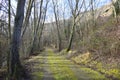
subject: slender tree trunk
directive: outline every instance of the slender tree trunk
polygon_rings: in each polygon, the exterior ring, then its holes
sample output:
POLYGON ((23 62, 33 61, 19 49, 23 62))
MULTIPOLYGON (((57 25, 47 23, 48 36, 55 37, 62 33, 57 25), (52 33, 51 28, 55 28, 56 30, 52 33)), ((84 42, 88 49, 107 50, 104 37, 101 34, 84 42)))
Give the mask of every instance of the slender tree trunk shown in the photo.
POLYGON ((9 7, 8 12, 9 16, 8 14, 9 22, 8 26, 9 30, 9 39, 11 39, 11 9, 10 4, 11 6, 11 0, 9 0, 9 7))
MULTIPOLYGON (((31 13, 32 7, 34 0, 29 0, 29 2, 26 14, 22 27, 23 27, 23 29, 21 33, 21 41, 22 53, 25 54, 26 54, 25 51, 26 48, 23 40, 24 36, 25 33, 28 27, 29 21, 29 20, 31 13)), ((27 57, 26 55, 25 57, 27 57)))
POLYGON ((40 32, 39 37, 38 47, 40 48, 40 43, 41 39, 44 26, 46 16, 47 8, 49 1, 50 0, 48 0, 45 7, 45 13, 43 15, 43 22, 42 23, 40 32))
POLYGON ((40 23, 41 19, 42 10, 43 0, 41 0, 40 6, 40 10, 38 22, 36 26, 33 27, 37 27, 35 29, 33 41, 31 49, 30 54, 33 54, 34 50, 36 47, 37 35, 40 23))
MULTIPOLYGON (((11 40, 11 0, 9 0, 9 4, 8 15, 9 21, 7 22, 9 22, 8 26, 9 32, 9 38, 8 43, 10 46, 11 40)), ((11 57, 10 51, 10 47, 9 49, 8 56, 7 57, 7 61, 8 73, 8 80, 10 77, 10 71, 11 73, 10 67, 11 69, 10 64, 10 55, 11 57)))
POLYGON ((71 33, 68 45, 67 52, 71 49, 71 47, 73 39, 75 26, 75 19, 72 20, 74 20, 73 23, 74 23, 72 27, 71 33))
POLYGON ((25 19, 23 25, 23 29, 24 27, 21 37, 22 35, 22 39, 28 26, 29 20, 31 13, 32 7, 34 0, 30 0, 28 6, 25 19))
POLYGON ((72 27, 69 41, 67 49, 67 53, 71 48, 72 42, 73 41, 74 33, 75 30, 74 30, 77 23, 77 20, 76 22, 77 18, 78 17, 83 5, 83 0, 81 5, 79 10, 79 4, 80 0, 75 0, 76 3, 74 7, 73 8, 72 0, 68 0, 70 8, 71 8, 71 10, 73 17, 73 23, 72 27))
POLYGON ((61 51, 62 47, 61 44, 62 42, 59 29, 60 29, 59 21, 59 17, 57 17, 58 12, 57 5, 58 4, 55 4, 54 0, 52 0, 53 4, 54 12, 56 24, 57 29, 58 41, 58 47, 59 49, 57 50, 61 51))
POLYGON ((10 53, 11 53, 11 65, 10 63, 11 68, 9 69, 11 69, 10 76, 10 80, 21 80, 20 77, 21 73, 20 75, 21 71, 21 68, 20 70, 21 65, 19 57, 19 46, 20 42, 21 38, 20 40, 22 26, 24 17, 24 12, 25 0, 18 0, 17 9, 15 20, 13 34, 12 39, 11 43, 12 41, 10 53))

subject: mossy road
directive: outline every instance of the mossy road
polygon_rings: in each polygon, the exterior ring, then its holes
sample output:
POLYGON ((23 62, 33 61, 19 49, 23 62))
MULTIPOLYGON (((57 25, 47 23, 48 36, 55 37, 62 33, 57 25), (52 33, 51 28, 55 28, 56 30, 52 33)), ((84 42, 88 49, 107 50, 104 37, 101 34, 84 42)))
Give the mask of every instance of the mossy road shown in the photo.
POLYGON ((29 68, 31 68, 30 74, 32 75, 32 80, 110 80, 106 78, 105 77, 105 76, 101 74, 100 73, 90 69, 91 68, 87 68, 76 64, 70 60, 67 59, 63 56, 61 56, 56 53, 54 53, 52 49, 46 49, 46 50, 37 56, 31 57, 31 59, 27 60, 28 65, 29 63, 29 68))

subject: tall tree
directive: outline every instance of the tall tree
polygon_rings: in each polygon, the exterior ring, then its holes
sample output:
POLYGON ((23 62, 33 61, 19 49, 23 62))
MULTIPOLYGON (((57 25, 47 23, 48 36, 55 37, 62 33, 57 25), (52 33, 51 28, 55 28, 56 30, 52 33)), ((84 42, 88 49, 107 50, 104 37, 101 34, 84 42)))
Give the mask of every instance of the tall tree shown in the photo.
POLYGON ((77 20, 78 15, 79 17, 80 9, 81 9, 83 5, 83 0, 81 5, 79 9, 79 4, 80 0, 75 0, 75 6, 73 5, 72 0, 68 0, 71 11, 73 19, 73 23, 70 36, 68 45, 67 50, 68 52, 71 48, 71 47, 73 39, 75 28, 77 20))
POLYGON ((28 7, 26 13, 26 15, 24 20, 23 27, 24 28, 21 36, 23 37, 28 26, 29 20, 31 13, 32 7, 34 0, 29 0, 28 7))
POLYGON ((20 40, 22 26, 24 17, 24 11, 25 1, 27 0, 18 0, 17 7, 16 11, 17 9, 16 14, 14 24, 13 34, 11 44, 11 48, 10 52, 11 56, 9 57, 11 57, 10 62, 10 73, 9 71, 10 75, 10 79, 8 80, 22 80, 20 79, 21 67, 21 63, 19 57, 19 46, 20 42, 21 38, 20 40))
MULTIPOLYGON (((9 4, 8 15, 8 19, 9 17, 8 21, 8 25, 9 33, 9 37, 8 44, 10 44, 11 40, 11 6, 10 8, 11 4, 11 0, 9 0, 9 4)), ((8 73, 11 72, 10 69, 10 53, 8 53, 7 60, 8 73)), ((10 74, 8 74, 8 79, 10 76, 10 74)))
POLYGON ((9 4, 8 15, 9 21, 7 22, 9 22, 8 26, 9 30, 9 37, 11 40, 11 25, 10 27, 11 23, 11 0, 9 0, 9 4))
POLYGON ((43 20, 41 22, 41 29, 39 34, 39 38, 38 47, 40 47, 40 42, 42 35, 43 30, 45 21, 47 11, 49 0, 46 0, 46 3, 44 9, 43 16, 43 20))
POLYGON ((62 40, 61 39, 60 32, 59 28, 60 30, 59 17, 58 11, 59 13, 58 9, 58 5, 56 0, 52 0, 54 13, 56 25, 57 29, 58 39, 58 47, 59 49, 57 50, 61 51, 62 46, 61 45, 62 40))
MULTIPOLYGON (((40 3, 40 8, 39 12, 40 10, 39 17, 39 18, 36 26, 36 24, 33 26, 35 27, 33 40, 32 47, 30 53, 31 54, 33 54, 34 49, 35 51, 37 39, 37 35, 40 25, 41 18, 42 12, 43 0, 41 0, 40 3)), ((35 20, 36 22, 36 19, 35 20)))
MULTIPOLYGON (((29 23, 31 23, 29 22, 29 19, 31 15, 31 12, 32 12, 33 2, 34 2, 34 0, 29 0, 29 2, 28 2, 28 6, 26 11, 26 14, 24 19, 24 21, 22 26, 22 32, 21 32, 21 48, 22 48, 22 52, 23 54, 28 54, 26 53, 27 51, 26 51, 26 48, 29 48, 27 47, 28 45, 23 44, 26 42, 24 41, 24 36, 26 31, 26 33, 29 26, 29 23), (26 51, 26 52, 25 51, 26 51)), ((27 57, 26 55, 25 57, 27 57)), ((29 39, 29 38, 28 38, 29 39)))

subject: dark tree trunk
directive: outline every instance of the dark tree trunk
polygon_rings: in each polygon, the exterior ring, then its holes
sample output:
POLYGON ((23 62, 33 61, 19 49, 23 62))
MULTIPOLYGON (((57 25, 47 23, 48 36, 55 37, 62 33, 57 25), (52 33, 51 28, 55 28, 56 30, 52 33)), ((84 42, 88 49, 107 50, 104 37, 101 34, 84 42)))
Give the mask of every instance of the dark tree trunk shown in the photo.
MULTIPOLYGON (((8 15, 9 21, 8 19, 9 25, 8 23, 9 34, 9 38, 8 43, 10 46, 11 38, 11 9, 10 4, 11 6, 11 0, 9 0, 9 4, 8 15)), ((7 68, 9 74, 10 71, 10 53, 8 53, 7 60, 7 67, 9 68, 7 68)), ((10 73, 9 75, 8 73, 8 79, 10 77, 10 73)))
POLYGON ((20 69, 21 65, 19 57, 19 49, 20 39, 22 26, 24 17, 24 12, 25 0, 18 0, 17 9, 15 20, 13 33, 11 47, 10 54, 11 52, 10 58, 11 56, 10 63, 11 68, 10 66, 11 72, 9 72, 10 74, 10 80, 20 80, 19 77, 20 79, 21 67, 20 69))
POLYGON ((75 23, 75 18, 74 20, 73 24, 74 23, 72 27, 72 31, 71 31, 69 43, 68 42, 67 52, 70 51, 71 48, 74 35, 75 23))

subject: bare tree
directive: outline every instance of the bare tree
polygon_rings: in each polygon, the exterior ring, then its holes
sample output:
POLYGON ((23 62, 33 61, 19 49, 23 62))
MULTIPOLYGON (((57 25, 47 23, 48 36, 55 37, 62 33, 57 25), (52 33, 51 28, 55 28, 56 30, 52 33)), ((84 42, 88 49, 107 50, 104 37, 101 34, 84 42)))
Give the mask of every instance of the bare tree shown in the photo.
POLYGON ((62 39, 61 41, 60 31, 59 29, 60 29, 59 18, 58 14, 59 16, 58 11, 58 6, 57 1, 53 0, 52 0, 54 12, 55 20, 57 28, 58 40, 58 47, 60 52, 62 48, 61 43, 62 39))
MULTIPOLYGON (((10 4, 11 6, 11 0, 9 0, 9 5, 8 14, 9 12, 8 17, 9 18, 8 21, 9 19, 8 23, 9 35, 9 40, 8 41, 10 45, 11 39, 11 9, 10 4)), ((10 55, 11 57, 10 53, 8 53, 7 60, 8 73, 11 72, 10 69, 10 55)), ((10 78, 10 74, 8 74, 8 78, 10 78)))
POLYGON ((8 11, 9 15, 8 13, 9 22, 8 20, 9 25, 8 23, 9 33, 9 37, 11 40, 11 25, 10 27, 11 23, 11 6, 10 8, 11 4, 11 0, 9 0, 9 7, 8 11))
MULTIPOLYGON (((35 12, 35 7, 34 10, 34 31, 33 42, 31 48, 30 54, 33 54, 33 52, 36 47, 37 35, 38 31, 41 18, 42 11, 43 1, 44 0, 41 0, 40 3, 40 9, 39 18, 37 22, 37 26, 35 23, 36 23, 35 12)), ((34 4, 35 6, 35 2, 34 0, 34 4)))
POLYGON ((20 42, 21 38, 20 40, 22 26, 24 17, 24 12, 25 0, 18 0, 17 8, 15 20, 13 34, 11 44, 10 56, 11 54, 10 58, 11 56, 10 61, 10 69, 9 73, 10 75, 10 79, 8 80, 21 80, 20 77, 21 73, 20 75, 21 71, 21 63, 19 57, 19 48, 20 42))
POLYGON ((80 0, 75 0, 75 6, 73 5, 72 0, 68 0, 72 15, 73 19, 72 29, 71 29, 70 39, 69 39, 68 47, 67 47, 67 53, 71 49, 71 45, 72 45, 73 37, 74 36, 75 27, 77 23, 77 17, 79 16, 79 14, 83 5, 83 2, 84 0, 82 0, 82 3, 81 6, 79 6, 79 2, 80 2, 80 0), (79 8, 80 7, 80 8, 79 8))
MULTIPOLYGON (((22 27, 21 38, 21 47, 23 55, 24 54, 28 54, 26 52, 28 51, 25 49, 29 48, 27 46, 29 45, 26 45, 24 39, 26 38, 24 37, 26 32, 28 31, 26 30, 30 27, 29 26, 30 21, 29 21, 31 14, 34 0, 29 0, 27 8, 26 13, 22 27)), ((28 56, 23 56, 26 57, 28 56)), ((29 39, 28 37, 27 39, 29 39)))
POLYGON ((38 47, 40 47, 40 42, 43 30, 45 21, 47 9, 48 7, 49 0, 46 0, 46 4, 43 12, 43 19, 41 23, 41 27, 39 35, 39 38, 38 47))
POLYGON ((24 34, 28 26, 29 19, 31 14, 32 7, 34 0, 29 0, 28 9, 27 7, 26 16, 23 24, 23 28, 24 28, 21 36, 23 37, 24 34))

